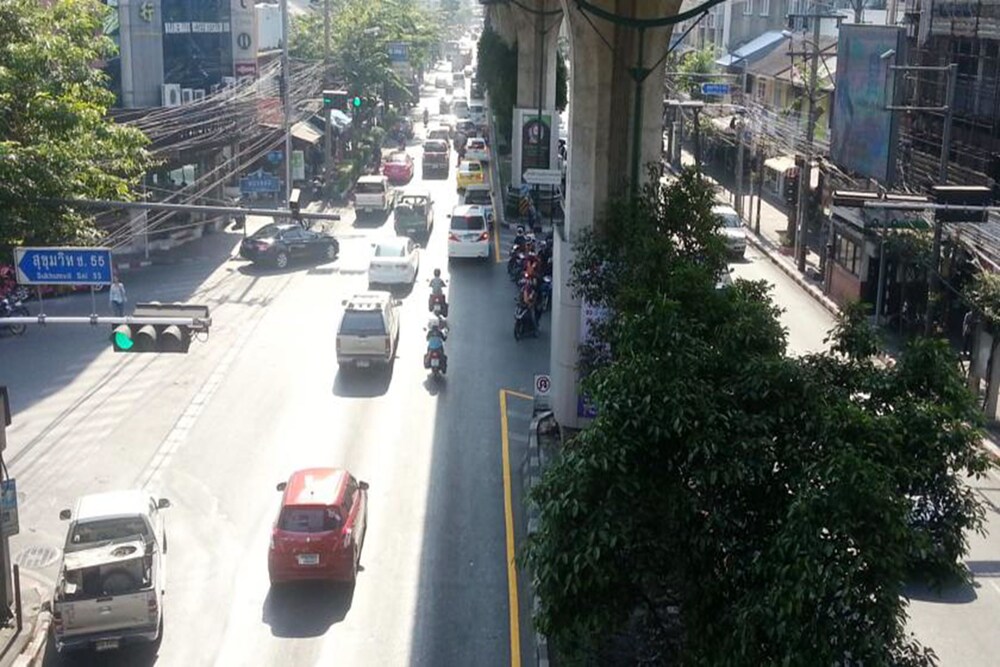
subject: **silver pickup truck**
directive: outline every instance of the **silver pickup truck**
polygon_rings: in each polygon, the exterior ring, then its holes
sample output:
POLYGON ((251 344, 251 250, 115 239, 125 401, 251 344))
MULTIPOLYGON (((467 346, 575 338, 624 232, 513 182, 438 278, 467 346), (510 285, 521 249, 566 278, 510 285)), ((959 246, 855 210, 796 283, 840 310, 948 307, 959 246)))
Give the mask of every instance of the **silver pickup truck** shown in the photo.
POLYGON ((87 495, 79 500, 74 511, 62 510, 60 518, 71 521, 51 607, 53 636, 57 651, 90 648, 100 651, 116 649, 125 644, 158 641, 162 632, 162 600, 165 589, 165 554, 167 546, 164 523, 159 511, 171 505, 167 499, 156 500, 145 492, 134 490, 87 495))

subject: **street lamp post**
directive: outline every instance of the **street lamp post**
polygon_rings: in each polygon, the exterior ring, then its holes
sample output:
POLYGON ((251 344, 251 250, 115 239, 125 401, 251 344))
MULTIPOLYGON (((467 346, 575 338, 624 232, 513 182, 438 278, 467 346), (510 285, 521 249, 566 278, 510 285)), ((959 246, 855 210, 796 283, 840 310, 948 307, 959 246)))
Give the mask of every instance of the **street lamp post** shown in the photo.
POLYGON ((281 76, 283 82, 282 91, 285 140, 284 144, 285 160, 285 189, 284 198, 286 203, 290 198, 292 187, 292 151, 291 128, 290 68, 288 55, 289 39, 288 0, 281 0, 280 7, 282 22, 281 76))

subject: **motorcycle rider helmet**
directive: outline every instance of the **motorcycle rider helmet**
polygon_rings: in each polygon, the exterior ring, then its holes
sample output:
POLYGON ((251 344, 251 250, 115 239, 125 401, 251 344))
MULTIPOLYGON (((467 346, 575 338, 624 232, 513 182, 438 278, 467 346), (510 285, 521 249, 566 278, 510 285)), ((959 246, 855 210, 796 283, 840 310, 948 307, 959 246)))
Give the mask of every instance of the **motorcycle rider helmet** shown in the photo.
POLYGON ((525 231, 524 227, 521 225, 519 225, 516 230, 517 235, 523 235, 525 231))
POLYGON ((435 268, 433 272, 434 277, 439 278, 441 274, 441 272, 439 268, 435 268))

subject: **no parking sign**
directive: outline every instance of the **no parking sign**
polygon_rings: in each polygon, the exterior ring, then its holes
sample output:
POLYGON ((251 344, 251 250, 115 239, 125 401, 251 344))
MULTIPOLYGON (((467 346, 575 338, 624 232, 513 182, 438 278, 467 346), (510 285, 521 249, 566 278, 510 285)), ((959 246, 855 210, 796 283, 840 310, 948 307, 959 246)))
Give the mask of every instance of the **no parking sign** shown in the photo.
POLYGON ((534 377, 533 390, 534 408, 535 412, 551 409, 550 397, 551 385, 551 377, 547 374, 536 374, 534 377))

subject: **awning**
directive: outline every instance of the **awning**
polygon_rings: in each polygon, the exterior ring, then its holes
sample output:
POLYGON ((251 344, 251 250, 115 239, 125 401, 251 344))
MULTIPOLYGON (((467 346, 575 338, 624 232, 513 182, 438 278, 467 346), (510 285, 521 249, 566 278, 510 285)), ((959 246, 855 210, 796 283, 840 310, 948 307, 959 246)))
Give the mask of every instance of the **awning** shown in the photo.
POLYGON ((292 125, 291 132, 293 137, 309 144, 316 144, 323 138, 323 134, 318 130, 306 121, 301 121, 292 125))
POLYGON ((795 161, 793 156, 777 156, 765 160, 764 164, 765 168, 779 173, 783 173, 788 170, 795 167, 795 161))
POLYGON ((732 52, 721 57, 715 61, 718 66, 727 67, 740 64, 740 61, 753 59, 764 55, 786 38, 781 31, 769 31, 764 33, 743 45, 732 52))

